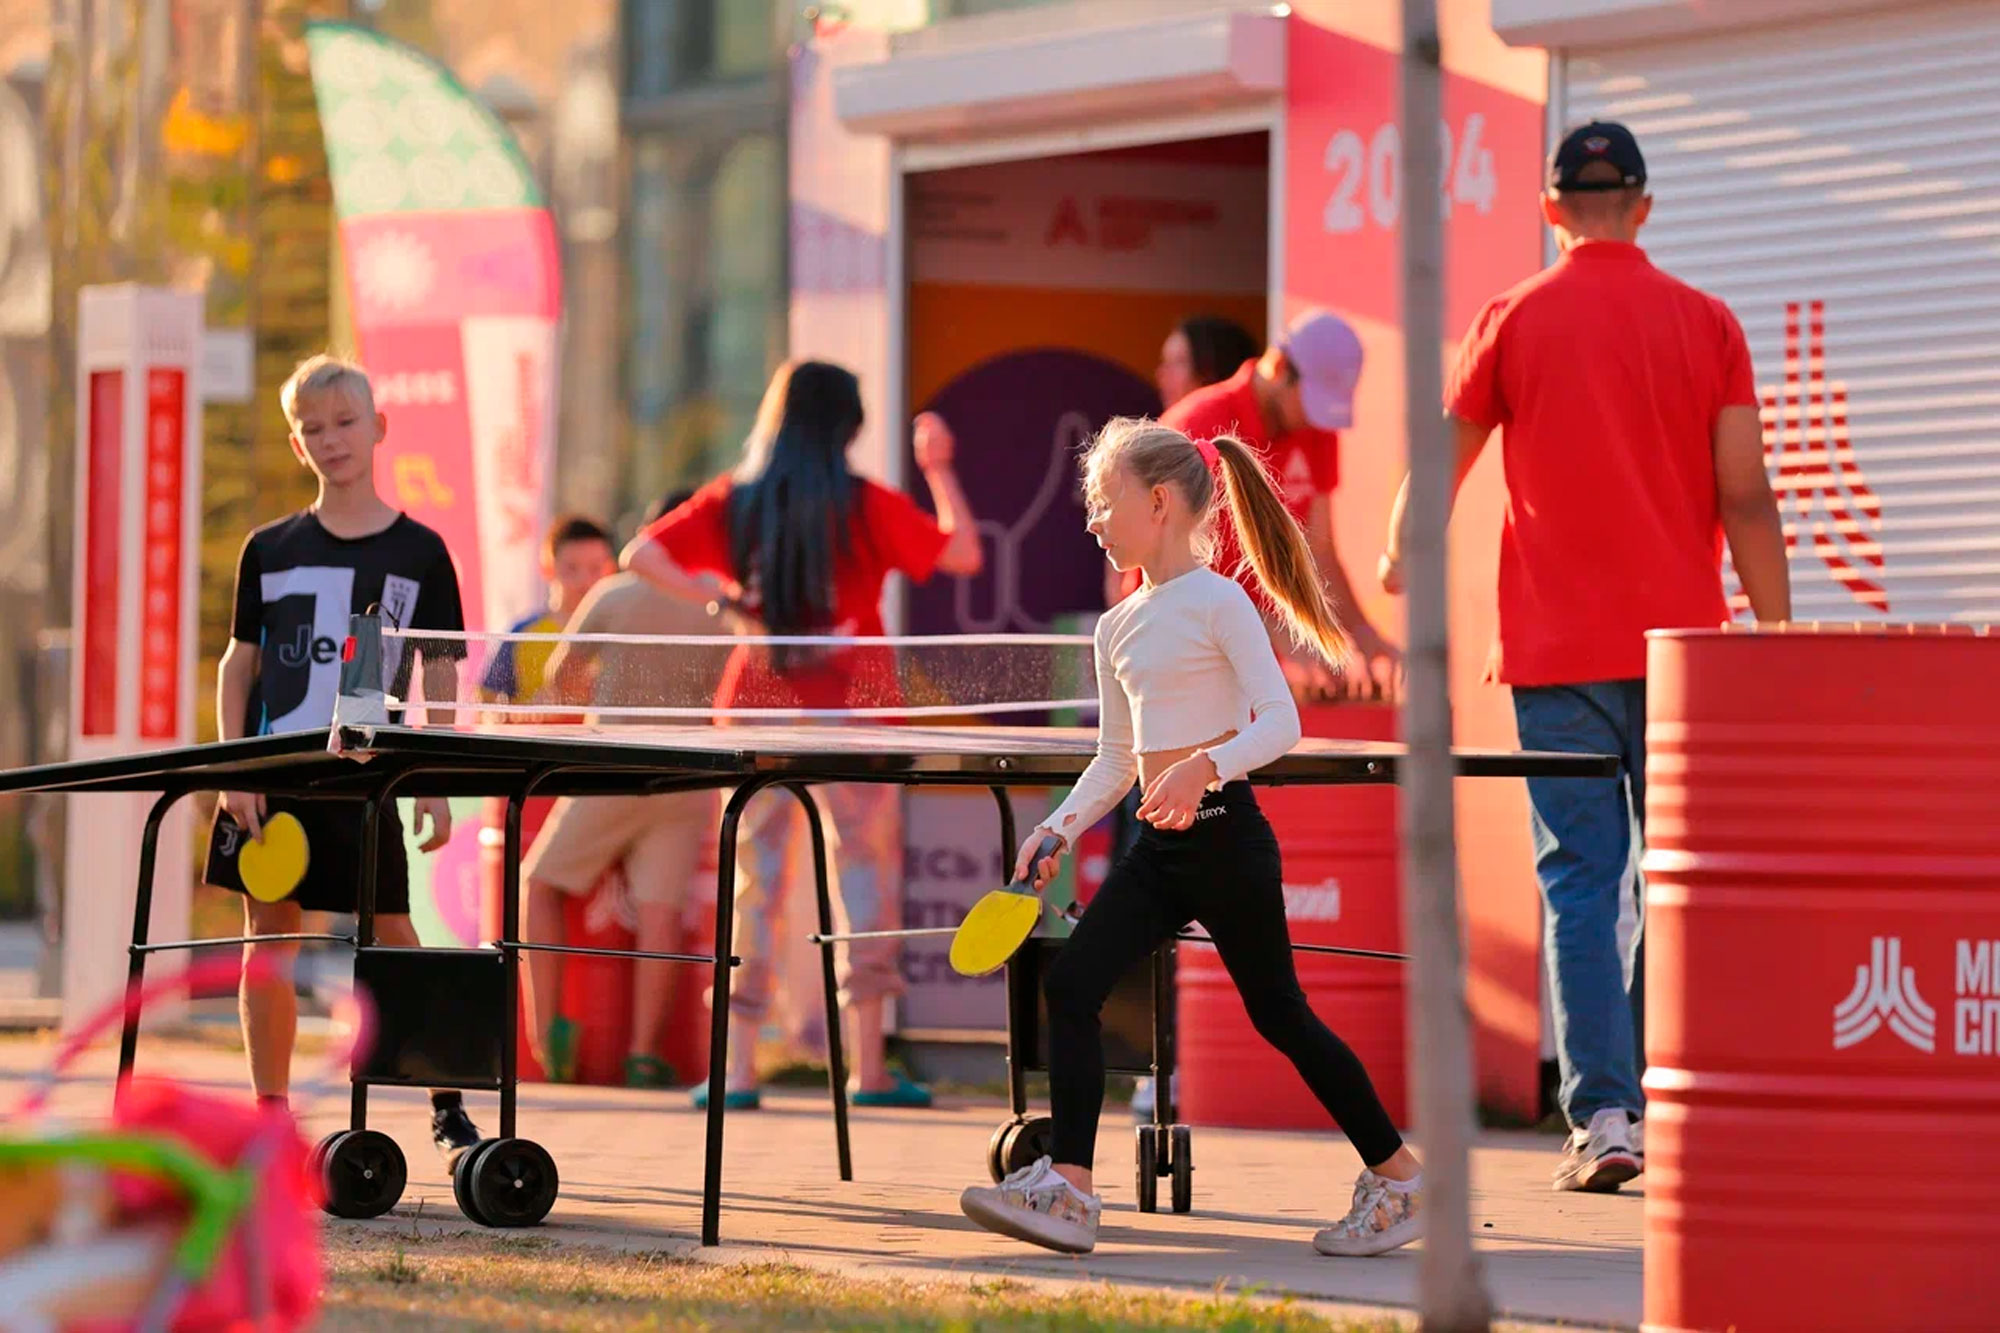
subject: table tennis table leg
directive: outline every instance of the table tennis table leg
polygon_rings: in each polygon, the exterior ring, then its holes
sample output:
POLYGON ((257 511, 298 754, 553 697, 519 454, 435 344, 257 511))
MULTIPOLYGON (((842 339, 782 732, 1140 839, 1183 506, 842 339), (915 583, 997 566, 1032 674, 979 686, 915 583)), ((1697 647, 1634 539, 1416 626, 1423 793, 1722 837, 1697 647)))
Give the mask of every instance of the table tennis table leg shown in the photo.
MULTIPOLYGON (((392 791, 386 790, 363 801, 361 809, 362 829, 360 880, 357 893, 356 931, 354 946, 357 952, 374 944, 374 920, 377 890, 380 834, 380 814, 383 804, 394 800, 392 791)), ((358 1074, 358 1070, 351 1073, 350 1129, 358 1133, 366 1128, 368 1093, 368 1085, 358 1074)))
POLYGON ((711 1028, 700 1244, 710 1247, 719 1245, 719 1216, 729 1038, 737 842, 741 818, 750 801, 773 781, 768 778, 752 778, 737 788, 726 805, 721 822, 718 846, 718 877, 715 916, 711 1028))
POLYGON ((519 951, 506 946, 520 940, 520 869, 522 856, 523 822, 527 793, 540 779, 538 775, 526 789, 508 794, 504 822, 502 869, 502 909, 500 933, 504 996, 501 1019, 503 1037, 500 1045, 499 1138, 510 1139, 516 1137, 518 1078, 519 976, 519 951))
POLYGON ((1170 940, 1156 951, 1152 966, 1152 1074, 1154 1085, 1154 1126, 1163 1128, 1173 1122, 1176 1111, 1172 1095, 1175 1055, 1169 1006, 1172 1000, 1170 971, 1174 963, 1176 945, 1170 940))
MULTIPOLYGON (((1005 967, 1007 1022, 1006 1058, 1010 1113, 1017 1118, 1024 1116, 1027 1110, 1026 1074, 1030 1056, 1024 1048, 1024 1035, 1016 1030, 1015 1015, 1019 1010, 1017 990, 1018 984, 1016 960, 1010 959, 1005 967)), ((1017 849, 1016 819, 1010 796, 1005 786, 994 786, 989 789, 997 802, 1001 831, 1001 859, 1003 877, 1010 876, 1017 849)))
MULTIPOLYGON (((146 955, 144 948, 148 943, 159 834, 165 817, 183 793, 169 792, 161 795, 151 809, 143 827, 137 876, 132 941, 128 965, 128 997, 137 992, 143 981, 146 955)), ((123 1016, 116 1090, 121 1095, 131 1075, 135 1062, 140 1016, 137 1005, 128 1004, 123 1016)))
MULTIPOLYGON (((834 1114, 839 1179, 845 1182, 853 1181, 842 1026, 832 942, 821 942, 820 949, 829 1069, 829 1088, 834 1114)), ((803 806, 810 832, 813 856, 818 928, 822 936, 834 933, 824 829, 821 813, 808 786, 795 783, 788 788, 803 806)))

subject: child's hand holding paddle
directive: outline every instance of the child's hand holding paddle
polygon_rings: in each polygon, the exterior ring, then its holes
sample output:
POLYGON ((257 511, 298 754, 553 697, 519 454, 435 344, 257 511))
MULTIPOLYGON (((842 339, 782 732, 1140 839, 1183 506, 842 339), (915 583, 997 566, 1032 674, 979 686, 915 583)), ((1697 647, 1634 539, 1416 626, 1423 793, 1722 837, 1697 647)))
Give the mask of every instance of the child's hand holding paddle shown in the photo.
POLYGON ((963 976, 983 977, 1002 968, 1038 925, 1044 903, 1038 892, 1053 876, 1065 844, 1063 839, 1044 829, 1035 830, 1017 860, 1016 877, 1011 885, 985 893, 970 909, 954 932, 949 957, 952 967, 963 976))
POLYGON ((220 794, 219 805, 253 841, 261 841, 265 814, 265 797, 260 793, 237 792, 225 792, 220 794))
POLYGON ((1047 830, 1038 828, 1031 833, 1020 849, 1014 873, 1014 882, 1028 884, 1038 893, 1055 878, 1067 848, 1067 843, 1047 830), (1043 850, 1051 841, 1055 846, 1052 854, 1043 850))

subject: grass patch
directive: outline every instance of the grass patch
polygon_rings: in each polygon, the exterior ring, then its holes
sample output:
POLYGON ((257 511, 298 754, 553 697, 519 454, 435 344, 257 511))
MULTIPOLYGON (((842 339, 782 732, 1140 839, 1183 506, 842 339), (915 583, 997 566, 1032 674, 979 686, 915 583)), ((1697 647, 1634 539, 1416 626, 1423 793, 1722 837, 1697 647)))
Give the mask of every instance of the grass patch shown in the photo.
POLYGON ((1397 1321, 1335 1321, 1289 1304, 1225 1292, 1193 1298, 1124 1293, 1099 1285, 1053 1294, 1007 1278, 921 1283, 860 1281, 778 1262, 721 1267, 662 1253, 623 1253, 562 1244, 543 1237, 494 1237, 485 1233, 415 1227, 407 1230, 331 1229, 326 1233, 329 1280, 322 1329, 330 1333, 440 1333, 444 1330, 575 1330, 579 1333, 785 1333, 826 1330, 847 1333, 1140 1333, 1152 1330, 1218 1330, 1222 1333, 1387 1333, 1405 1326, 1397 1321))

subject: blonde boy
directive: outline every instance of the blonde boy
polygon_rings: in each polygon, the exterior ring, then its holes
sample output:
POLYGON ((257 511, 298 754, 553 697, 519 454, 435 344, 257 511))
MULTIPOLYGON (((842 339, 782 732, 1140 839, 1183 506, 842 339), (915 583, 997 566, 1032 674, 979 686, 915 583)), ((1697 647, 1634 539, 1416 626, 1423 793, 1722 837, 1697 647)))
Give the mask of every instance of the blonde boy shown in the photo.
MULTIPOLYGON (((387 624, 411 630, 460 631, 464 624, 456 572, 441 536, 387 504, 375 490, 375 453, 388 428, 365 371, 353 362, 320 355, 300 363, 279 394, 293 452, 319 483, 311 507, 254 530, 243 544, 237 573, 232 634, 217 674, 218 724, 222 739, 326 728, 331 723, 349 617, 378 606, 387 624)), ((217 887, 244 892, 235 857, 246 840, 261 839, 264 819, 287 809, 304 824, 310 849, 309 871, 292 896, 272 904, 244 895, 247 936, 298 934, 304 911, 355 912, 362 841, 358 805, 223 793, 211 835, 205 879, 217 887)), ((245 963, 260 956, 274 964, 271 980, 243 984, 241 1011, 253 1085, 261 1100, 284 1102, 298 1018, 293 976, 296 942, 247 944, 245 963)), ((375 937, 383 945, 415 945, 402 824, 392 805, 383 812, 378 849, 375 937)), ((454 701, 463 642, 447 639, 401 655, 394 692, 402 696, 420 655, 426 699, 454 701)), ((433 1141, 449 1163, 480 1138, 455 1090, 433 1096, 433 1141)), ((451 833, 450 807, 440 799, 419 799, 414 811, 427 853, 444 846, 451 833)))

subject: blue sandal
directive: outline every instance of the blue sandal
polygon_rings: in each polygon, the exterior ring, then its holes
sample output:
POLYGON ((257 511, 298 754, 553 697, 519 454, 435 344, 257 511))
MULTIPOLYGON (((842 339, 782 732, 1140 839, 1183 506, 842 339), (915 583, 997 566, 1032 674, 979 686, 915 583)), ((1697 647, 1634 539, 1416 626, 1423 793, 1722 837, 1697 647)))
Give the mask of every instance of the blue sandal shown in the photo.
MULTIPOLYGON (((725 1090, 723 1105, 726 1111, 759 1109, 761 1105, 760 1092, 755 1089, 725 1090)), ((709 1081, 705 1080, 691 1089, 690 1098, 695 1109, 706 1110, 709 1104, 709 1081)))
POLYGON ((858 1107, 879 1108, 929 1108, 934 1102, 929 1089, 912 1081, 899 1071, 892 1071, 893 1087, 878 1091, 860 1091, 850 1095, 851 1104, 858 1107))

